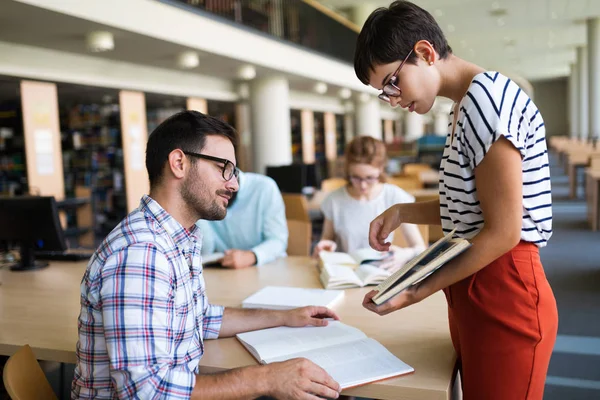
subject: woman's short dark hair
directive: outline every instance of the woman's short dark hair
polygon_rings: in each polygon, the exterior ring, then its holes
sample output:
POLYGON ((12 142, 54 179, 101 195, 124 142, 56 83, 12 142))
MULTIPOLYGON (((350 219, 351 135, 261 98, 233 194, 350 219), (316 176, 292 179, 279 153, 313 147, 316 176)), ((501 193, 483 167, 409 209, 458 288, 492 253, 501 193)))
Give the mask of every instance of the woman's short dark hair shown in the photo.
MULTIPOLYGON (((195 111, 188 110, 174 114, 156 127, 149 137, 146 150, 146 167, 148 172, 151 188, 160 183, 165 165, 171 152, 176 149, 199 153, 205 147, 206 135, 219 135, 228 138, 236 150, 237 146, 237 135, 235 129, 228 124, 214 117, 195 111)), ((195 158, 190 158, 191 162, 195 163, 195 158)))
MULTIPOLYGON (((442 59, 447 57, 452 51, 441 29, 431 14, 413 3, 403 0, 393 1, 389 8, 382 7, 373 11, 364 24, 358 37, 355 51, 354 66, 356 75, 365 85, 369 85, 369 76, 375 65, 387 64, 404 59, 414 45, 421 40, 426 40, 431 43, 436 51, 442 59)), ((413 52, 407 61, 414 64, 416 56, 413 52)))

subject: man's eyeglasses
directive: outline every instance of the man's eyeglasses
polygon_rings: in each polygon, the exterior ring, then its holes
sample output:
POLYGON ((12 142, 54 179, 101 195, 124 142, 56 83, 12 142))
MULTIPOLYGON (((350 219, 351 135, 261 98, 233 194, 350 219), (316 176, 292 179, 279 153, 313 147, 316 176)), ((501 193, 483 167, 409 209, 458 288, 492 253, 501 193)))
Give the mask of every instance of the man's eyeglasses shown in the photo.
POLYGON ((223 164, 222 171, 223 180, 227 181, 231 180, 235 176, 236 180, 239 175, 239 169, 230 161, 226 159, 192 152, 183 151, 184 154, 195 157, 208 160, 219 163, 223 164))
POLYGON ((382 93, 378 95, 379 99, 388 103, 390 103, 390 97, 397 97, 401 96, 402 92, 398 85, 398 75, 403 66, 406 62, 412 53, 414 48, 411 48, 409 53, 401 63, 397 70, 392 75, 382 89, 382 93))
POLYGON ((364 178, 355 176, 350 176, 349 179, 352 184, 356 186, 360 186, 361 183, 364 182, 368 185, 371 186, 378 182, 379 182, 380 178, 379 176, 372 176, 364 178))

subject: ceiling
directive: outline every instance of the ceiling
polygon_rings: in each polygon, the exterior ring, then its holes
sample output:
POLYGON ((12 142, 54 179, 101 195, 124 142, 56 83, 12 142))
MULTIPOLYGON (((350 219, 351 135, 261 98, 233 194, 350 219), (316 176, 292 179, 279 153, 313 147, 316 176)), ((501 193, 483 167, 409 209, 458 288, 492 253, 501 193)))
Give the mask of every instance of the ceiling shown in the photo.
MULTIPOLYGON (((436 19, 444 31, 455 54, 490 69, 516 73, 532 81, 566 76, 570 74, 570 65, 575 61, 576 47, 586 44, 586 19, 600 16, 600 0, 412 0, 431 13, 436 19)), ((351 19, 353 15, 352 8, 358 5, 364 8, 366 2, 374 8, 390 5, 391 1, 333 0, 323 0, 319 2, 351 19)))
MULTIPOLYGON (((237 80, 238 70, 244 63, 235 59, 196 50, 200 57, 199 67, 183 70, 176 65, 177 54, 190 49, 180 45, 89 21, 18 2, 1 0, 0 22, 0 41, 21 44, 113 60, 188 72, 230 80, 237 80), (114 34, 115 47, 113 51, 101 53, 91 53, 86 49, 85 40, 86 34, 96 30, 107 30, 114 34)), ((301 77, 287 74, 292 90, 312 90, 313 82, 301 77)), ((268 68, 256 67, 257 77, 282 73, 268 68)))

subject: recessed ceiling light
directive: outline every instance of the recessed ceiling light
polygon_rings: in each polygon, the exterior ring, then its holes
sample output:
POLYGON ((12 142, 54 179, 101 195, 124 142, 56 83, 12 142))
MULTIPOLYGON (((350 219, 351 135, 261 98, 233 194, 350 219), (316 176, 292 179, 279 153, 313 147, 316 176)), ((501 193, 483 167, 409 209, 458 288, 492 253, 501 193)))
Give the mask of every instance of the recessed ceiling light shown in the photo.
POLYGON ((346 88, 341 88, 338 92, 339 97, 343 99, 348 99, 351 97, 352 93, 352 92, 350 89, 346 88))
POLYGON ((437 17, 443 17, 444 13, 443 14, 443 10, 439 9, 435 9, 435 11, 434 12, 437 17))
POLYGON ((448 24, 448 27, 447 25, 448 32, 455 32, 456 29, 454 25, 452 24, 448 24))
POLYGON ((313 89, 316 93, 320 94, 324 94, 327 92, 328 88, 327 84, 323 82, 318 82, 314 85, 313 89))
POLYGON ((466 48, 467 46, 467 42, 466 40, 462 40, 460 41, 461 47, 466 48))
POLYGON ((86 37, 86 44, 89 51, 94 52, 100 52, 109 51, 114 49, 114 41, 113 34, 109 32, 105 31, 95 31, 89 33, 86 37))
POLYGON ((500 28, 501 27, 505 26, 505 22, 503 18, 498 18, 497 20, 497 24, 500 28))
POLYGON ((180 68, 189 69, 196 68, 199 64, 199 56, 197 52, 193 51, 184 51, 179 54, 177 58, 177 64, 180 68))
POLYGON ((238 70, 237 74, 240 79, 245 80, 251 80, 255 78, 256 76, 256 70, 254 66, 249 64, 246 64, 241 66, 238 70))
POLYGON ((371 97, 368 93, 364 93, 364 92, 360 94, 359 99, 362 103, 365 103, 369 101, 371 97))
POLYGON ((558 15, 557 13, 553 11, 552 13, 551 11, 551 19, 555 20, 558 19, 558 15))

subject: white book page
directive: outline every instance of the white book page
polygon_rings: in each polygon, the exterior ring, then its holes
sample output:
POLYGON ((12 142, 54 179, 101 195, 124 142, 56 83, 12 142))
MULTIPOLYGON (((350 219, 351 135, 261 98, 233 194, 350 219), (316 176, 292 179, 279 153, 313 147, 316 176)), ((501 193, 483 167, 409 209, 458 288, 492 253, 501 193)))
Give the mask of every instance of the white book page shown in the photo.
POLYGON ((381 260, 386 258, 390 256, 390 252, 380 252, 371 248, 363 248, 357 250, 349 255, 359 264, 366 260, 381 260))
POLYGON ((413 372, 413 368, 403 362, 392 354, 383 346, 373 339, 365 338, 357 341, 340 344, 325 348, 296 353, 287 357, 279 357, 269 360, 269 362, 285 361, 292 358, 303 357, 310 360, 324 369, 335 380, 340 384, 343 389, 408 373, 413 372))
POLYGON ((353 268, 346 266, 325 263, 324 266, 324 270, 328 283, 334 284, 335 283, 349 283, 353 284, 357 286, 362 286, 362 282, 357 276, 353 268))
POLYGON ((358 277, 363 283, 363 285, 376 284, 381 282, 391 275, 389 271, 366 264, 362 264, 355 272, 358 277))
POLYGON ((247 298, 242 303, 242 307, 249 308, 288 309, 312 305, 319 306, 330 306, 345 296, 343 291, 289 287, 269 286, 263 288, 247 298))
POLYGON ((344 265, 352 267, 356 267, 359 263, 353 257, 346 253, 340 252, 333 252, 323 251, 318 254, 320 258, 324 264, 335 265, 344 265))
POLYGON ((330 321, 328 325, 324 327, 312 327, 314 326, 296 328, 284 327, 279 327, 243 333, 236 335, 239 340, 246 343, 253 348, 262 361, 270 362, 277 357, 282 357, 295 358, 288 355, 315 349, 320 349, 342 343, 360 340, 367 337, 362 331, 337 321, 330 321))
POLYGON ((205 265, 209 264, 218 263, 224 258, 224 253, 211 253, 213 254, 202 255, 202 264, 205 265))

